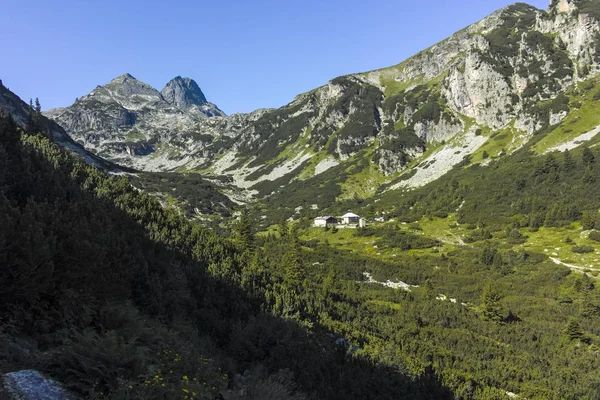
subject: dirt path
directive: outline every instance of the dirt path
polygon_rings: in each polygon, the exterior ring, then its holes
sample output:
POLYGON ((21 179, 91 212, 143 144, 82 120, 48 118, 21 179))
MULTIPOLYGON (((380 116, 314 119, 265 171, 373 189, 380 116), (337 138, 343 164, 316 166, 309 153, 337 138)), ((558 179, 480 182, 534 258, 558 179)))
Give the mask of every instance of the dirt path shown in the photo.
POLYGON ((454 233, 450 231, 445 231, 448 233, 456 240, 456 241, 457 242, 452 244, 457 244, 462 246, 466 246, 467 245, 464 241, 464 240, 454 233))
POLYGON ((563 265, 569 268, 578 272, 584 272, 585 270, 596 271, 600 272, 600 269, 594 268, 577 266, 572 264, 565 263, 554 257, 549 257, 554 263, 559 265, 563 265))

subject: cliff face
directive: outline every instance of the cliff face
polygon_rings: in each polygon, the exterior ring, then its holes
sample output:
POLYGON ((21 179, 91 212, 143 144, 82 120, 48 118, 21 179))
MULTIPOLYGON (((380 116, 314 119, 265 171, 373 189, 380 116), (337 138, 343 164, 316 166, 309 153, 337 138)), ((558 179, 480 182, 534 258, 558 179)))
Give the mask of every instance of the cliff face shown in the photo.
POLYGON ((564 95, 578 83, 596 76, 600 70, 600 30, 597 15, 588 1, 553 1, 547 12, 522 3, 504 8, 395 66, 379 70, 336 78, 324 86, 299 96, 284 108, 227 116, 207 101, 199 87, 191 79, 175 78, 160 92, 126 75, 96 89, 70 107, 47 113, 81 144, 113 161, 144 170, 202 170, 209 173, 230 175, 240 187, 251 188, 266 181, 306 179, 341 163, 351 166, 366 160, 377 166, 375 172, 384 182, 392 182, 430 149, 450 150, 471 137, 478 139, 461 145, 475 152, 485 143, 483 139, 497 131, 510 130, 513 140, 500 156, 521 146, 536 132, 561 121, 581 104, 570 104, 564 95))

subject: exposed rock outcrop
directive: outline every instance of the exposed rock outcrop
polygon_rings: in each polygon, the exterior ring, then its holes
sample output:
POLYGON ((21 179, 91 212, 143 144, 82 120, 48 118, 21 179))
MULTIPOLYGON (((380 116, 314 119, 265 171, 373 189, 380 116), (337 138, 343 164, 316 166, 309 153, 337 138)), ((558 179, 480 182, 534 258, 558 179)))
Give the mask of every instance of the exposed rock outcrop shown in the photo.
POLYGON ((45 377, 37 371, 33 370, 24 370, 20 371, 8 373, 3 376, 4 389, 11 400, 70 400, 74 399, 61 385, 54 381, 45 377))
POLYGON ((161 93, 166 102, 180 109, 186 109, 195 106, 201 106, 207 103, 206 98, 201 90, 195 81, 189 78, 183 78, 179 76, 170 81, 162 90, 161 93))

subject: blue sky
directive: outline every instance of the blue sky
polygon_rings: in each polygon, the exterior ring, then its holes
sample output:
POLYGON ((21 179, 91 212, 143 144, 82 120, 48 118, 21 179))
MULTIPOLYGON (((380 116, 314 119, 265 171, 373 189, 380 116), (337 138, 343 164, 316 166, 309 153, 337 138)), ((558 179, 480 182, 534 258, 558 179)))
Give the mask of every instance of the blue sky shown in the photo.
MULTIPOLYGON (((203 0, 107 0, 101 1, 69 0, 3 0, 0 30, 3 52, 0 76, 6 86, 24 99, 39 97, 44 109, 69 105, 78 97, 126 72, 160 90, 172 78, 178 75, 194 78, 209 99, 228 113, 246 112, 265 107, 279 107, 291 101, 295 95, 313 89, 340 75, 370 70, 393 65, 512 2, 505 0, 306 0, 302 1, 258 0, 253 1, 203 0)), ((549 0, 528 0, 531 5, 545 9, 549 0)))

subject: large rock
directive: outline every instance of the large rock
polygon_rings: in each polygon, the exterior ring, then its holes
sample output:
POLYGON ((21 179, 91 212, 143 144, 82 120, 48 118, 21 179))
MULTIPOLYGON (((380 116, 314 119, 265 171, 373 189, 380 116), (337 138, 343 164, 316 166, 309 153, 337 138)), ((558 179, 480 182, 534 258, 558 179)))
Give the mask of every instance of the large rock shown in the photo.
POLYGON ((5 374, 3 378, 4 388, 6 392, 12 400, 71 400, 75 398, 60 386, 61 385, 54 381, 45 377, 37 371, 33 370, 22 370, 5 374))

